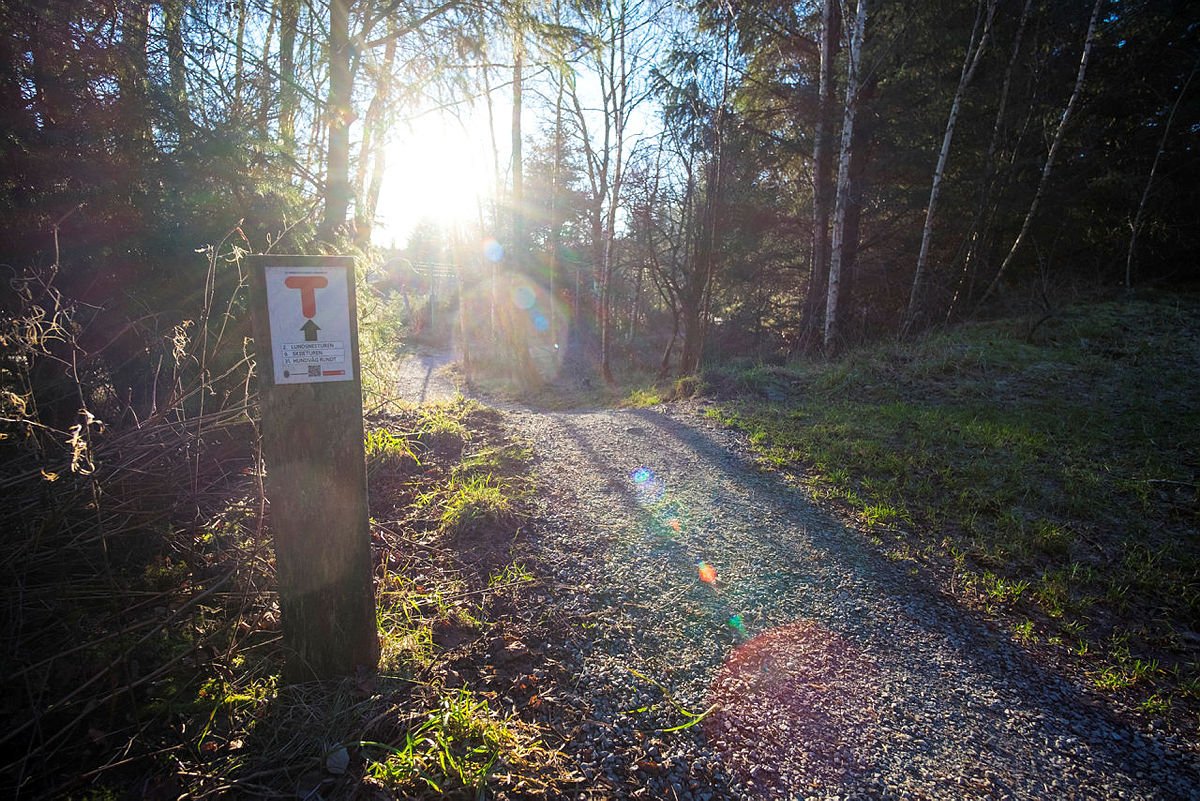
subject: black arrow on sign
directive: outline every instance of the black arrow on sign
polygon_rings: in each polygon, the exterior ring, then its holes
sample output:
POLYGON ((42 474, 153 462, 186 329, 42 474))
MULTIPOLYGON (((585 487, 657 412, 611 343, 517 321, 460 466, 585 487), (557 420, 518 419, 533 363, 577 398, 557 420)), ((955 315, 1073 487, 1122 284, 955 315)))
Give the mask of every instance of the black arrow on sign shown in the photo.
POLYGON ((310 319, 301 327, 301 331, 304 333, 305 341, 317 341, 317 332, 321 329, 310 319))

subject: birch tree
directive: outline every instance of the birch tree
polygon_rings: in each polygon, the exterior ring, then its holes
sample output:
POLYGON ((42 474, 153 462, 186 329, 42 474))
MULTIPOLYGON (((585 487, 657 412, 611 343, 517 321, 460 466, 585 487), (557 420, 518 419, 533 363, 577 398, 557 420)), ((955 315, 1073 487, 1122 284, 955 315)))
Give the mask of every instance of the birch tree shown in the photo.
POLYGON ((1164 125, 1164 130, 1146 181, 1131 228, 1129 244, 1126 257, 1124 282, 1126 287, 1132 287, 1132 273, 1138 235, 1141 229, 1143 216, 1153 185, 1158 166, 1165 149, 1178 108, 1200 64, 1198 60, 1193 66, 1187 78, 1181 87, 1164 125))
POLYGON ((837 335, 838 304, 843 254, 845 249, 845 241, 847 210, 850 203, 850 168, 861 77, 861 53, 867 18, 867 0, 858 0, 854 21, 848 28, 848 48, 846 88, 834 212, 823 340, 823 346, 827 351, 833 348, 837 335))
POLYGON ((820 299, 824 294, 827 287, 830 247, 830 211, 832 191, 833 133, 835 111, 835 66, 841 38, 841 13, 836 0, 823 0, 822 7, 817 117, 813 151, 813 230, 811 263, 808 292, 806 297, 804 332, 807 341, 811 331, 815 333, 820 299))
POLYGON ((963 98, 989 44, 997 0, 979 0, 975 23, 967 49, 958 85, 950 109, 934 173, 914 276, 908 304, 902 326, 902 333, 907 333, 915 323, 922 298, 923 283, 929 254, 938 202, 955 129, 963 98), (980 28, 982 18, 982 34, 980 28))
POLYGON ((996 158, 1006 117, 1013 76, 1022 47, 1022 41, 1032 5, 1032 0, 1024 0, 1010 54, 1005 69, 988 147, 985 155, 983 168, 978 180, 979 185, 975 211, 966 239, 966 252, 955 289, 946 308, 946 319, 950 320, 964 291, 964 287, 979 256, 991 222, 988 213, 996 169, 996 158))
POLYGON ((660 33, 655 27, 660 5, 657 0, 631 4, 626 0, 608 0, 580 18, 579 23, 596 44, 588 54, 585 67, 568 82, 573 120, 583 153, 592 202, 589 211, 596 285, 595 308, 601 336, 600 351, 601 373, 606 382, 612 383, 611 360, 612 325, 611 320, 612 283, 616 260, 616 225, 626 164, 630 115, 648 96, 637 87, 649 65, 660 33), (599 107, 591 107, 581 79, 594 81, 599 107))
POLYGON ((980 304, 997 288, 1002 278, 1027 236, 1047 187, 1065 131, 1079 102, 1089 60, 1095 38, 1097 21, 1104 0, 1096 0, 1090 18, 1074 87, 1060 120, 1046 158, 1035 194, 1018 233, 995 275, 980 299, 980 304))

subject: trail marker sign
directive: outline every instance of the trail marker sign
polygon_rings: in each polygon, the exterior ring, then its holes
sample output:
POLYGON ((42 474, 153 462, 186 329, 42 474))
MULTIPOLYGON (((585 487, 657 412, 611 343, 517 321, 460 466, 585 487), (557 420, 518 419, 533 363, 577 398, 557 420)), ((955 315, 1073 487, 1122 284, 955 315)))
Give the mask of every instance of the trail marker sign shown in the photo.
POLYGON ((267 311, 270 323, 272 365, 276 384, 290 384, 356 380, 349 349, 351 342, 351 314, 350 295, 353 285, 347 281, 347 271, 352 275, 352 268, 324 265, 311 266, 264 264, 267 311))
POLYGON ((353 261, 351 257, 255 256, 250 259, 254 333, 257 353, 263 458, 266 468, 266 490, 275 545, 283 640, 288 651, 285 678, 291 682, 353 674, 359 668, 375 669, 379 655, 370 543, 353 261))

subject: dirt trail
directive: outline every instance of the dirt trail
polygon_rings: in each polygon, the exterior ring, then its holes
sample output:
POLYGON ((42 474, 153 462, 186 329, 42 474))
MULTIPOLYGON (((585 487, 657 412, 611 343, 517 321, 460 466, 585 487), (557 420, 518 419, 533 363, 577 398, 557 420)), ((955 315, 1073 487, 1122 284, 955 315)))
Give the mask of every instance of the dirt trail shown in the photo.
POLYGON ((446 352, 424 350, 402 359, 398 365, 396 388, 400 399, 416 403, 422 403, 448 399, 454 397, 457 391, 455 384, 444 374, 444 369, 455 362, 453 355, 446 352))
MULTIPOLYGON (((913 563, 888 561, 814 505, 800 489, 755 468, 740 438, 709 423, 696 405, 568 413, 506 408, 513 429, 533 445, 540 482, 547 488, 536 545, 560 634, 541 651, 571 678, 542 695, 561 708, 570 751, 586 781, 580 792, 587 797, 716 798, 900 797, 965 798, 1200 798, 1196 741, 1151 728, 1136 730, 1110 713, 1104 701, 1040 668, 1006 637, 930 588, 913 563), (694 718, 708 711, 699 724, 671 732, 694 718)), ((455 391, 435 369, 447 359, 429 355, 405 366, 407 379, 427 401, 455 391)))

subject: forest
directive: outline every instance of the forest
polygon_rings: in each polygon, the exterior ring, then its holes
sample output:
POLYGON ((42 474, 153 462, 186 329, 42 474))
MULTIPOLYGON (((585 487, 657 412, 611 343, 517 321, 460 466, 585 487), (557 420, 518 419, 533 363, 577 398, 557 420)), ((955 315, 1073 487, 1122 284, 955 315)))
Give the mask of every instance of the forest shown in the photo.
MULTIPOLYGON (((1187 3, 1070 4, 1022 2, 837 4, 622 3, 180 3, 6 3, 3 194, 5 258, 15 277, 52 272, 63 302, 97 310, 86 349, 140 416, 153 393, 132 354, 162 351, 176 326, 200 316, 209 264, 201 250, 220 246, 214 288, 237 279, 230 252, 347 252, 382 261, 372 243, 390 148, 432 115, 447 115, 491 155, 490 176, 473 187, 478 213, 426 220, 410 246, 429 260, 455 262, 467 282, 489 281, 492 326, 478 338, 495 341, 496 270, 481 267, 487 237, 503 245, 502 274, 530 279, 552 296, 605 379, 636 351, 653 350, 665 376, 695 373, 706 356, 782 359, 930 328, 1091 288, 1193 281, 1196 231, 1196 17, 1187 3)), ((55 421, 53 389, 39 404, 55 421)))
POLYGON ((174 620, 223 583, 242 588, 236 616, 271 614, 251 599, 270 584, 270 572, 217 573, 222 537, 263 525, 256 425, 257 386, 245 257, 252 254, 352 254, 358 266, 365 409, 386 407, 395 355, 415 338, 460 355, 465 377, 501 381, 518 396, 559 380, 616 390, 657 380, 683 395, 717 366, 824 364, 871 344, 917 342, 953 327, 1022 314, 1035 329, 1074 300, 1195 291, 1200 236, 1200 7, 1182 0, 1051 2, 1047 0, 688 0, 0 0, 0 452, 7 595, 3 624, 12 694, 45 711, 0 736, 0 775, 47 790, 45 775, 72 737, 87 737, 93 710, 160 681, 183 657, 157 655, 162 673, 138 673, 128 657, 164 628, 120 616, 90 625, 84 600, 97 580, 118 607, 180 585, 197 591, 183 606, 163 603, 174 620), (97 684, 61 666, 30 684, 62 642, 83 638, 97 684), (202 520, 221 529, 181 550, 171 543, 202 520), (231 485, 260 498, 229 506, 231 485))

